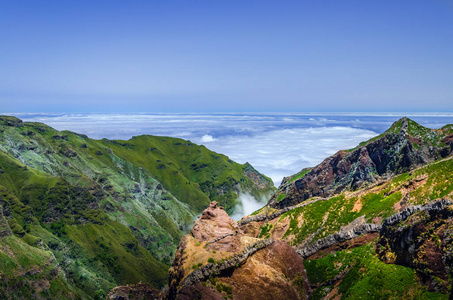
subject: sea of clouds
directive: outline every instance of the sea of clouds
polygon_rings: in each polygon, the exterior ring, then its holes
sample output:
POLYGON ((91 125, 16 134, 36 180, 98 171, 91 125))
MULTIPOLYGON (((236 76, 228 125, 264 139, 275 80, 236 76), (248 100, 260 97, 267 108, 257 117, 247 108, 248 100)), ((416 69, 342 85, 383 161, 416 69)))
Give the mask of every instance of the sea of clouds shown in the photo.
MULTIPOLYGON (((385 131, 393 122, 406 115, 423 125, 432 128, 439 128, 448 123, 453 123, 453 113, 405 114, 380 113, 296 114, 284 113, 267 114, 248 114, 49 114, 13 114, 26 121, 43 122, 59 130, 69 130, 85 134, 92 138, 128 139, 133 136, 147 134, 177 137, 190 140, 195 143, 204 145, 211 150, 228 156, 235 161, 241 163, 249 162, 259 171, 271 178, 277 187, 280 183, 282 178, 299 172, 302 168, 315 166, 327 157, 339 150, 352 148, 361 142, 385 131)), ((237 209, 237 214, 249 214, 263 205, 245 193, 240 197, 242 204, 237 209)))

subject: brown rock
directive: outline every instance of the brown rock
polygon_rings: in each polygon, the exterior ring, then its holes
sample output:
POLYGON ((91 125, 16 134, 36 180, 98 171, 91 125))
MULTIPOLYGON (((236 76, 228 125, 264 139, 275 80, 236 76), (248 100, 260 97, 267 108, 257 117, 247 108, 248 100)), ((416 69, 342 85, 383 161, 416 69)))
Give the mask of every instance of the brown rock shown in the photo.
POLYGON ((230 218, 224 210, 218 206, 217 201, 212 201, 206 210, 204 210, 200 218, 196 220, 191 231, 192 235, 201 242, 211 242, 220 238, 221 239, 209 245, 210 248, 214 250, 226 251, 231 252, 239 250, 241 246, 240 240, 237 236, 243 234, 242 230, 240 230, 236 222, 230 218))

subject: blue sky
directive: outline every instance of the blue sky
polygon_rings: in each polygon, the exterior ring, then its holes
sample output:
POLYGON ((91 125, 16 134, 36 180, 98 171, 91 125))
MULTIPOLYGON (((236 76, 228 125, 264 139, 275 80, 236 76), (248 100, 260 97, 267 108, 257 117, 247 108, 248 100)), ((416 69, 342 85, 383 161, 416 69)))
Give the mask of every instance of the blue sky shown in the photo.
POLYGON ((195 1, 34 1, 0 0, 0 112, 219 112, 262 111, 267 112, 344 111, 453 111, 453 0, 402 1, 195 1))

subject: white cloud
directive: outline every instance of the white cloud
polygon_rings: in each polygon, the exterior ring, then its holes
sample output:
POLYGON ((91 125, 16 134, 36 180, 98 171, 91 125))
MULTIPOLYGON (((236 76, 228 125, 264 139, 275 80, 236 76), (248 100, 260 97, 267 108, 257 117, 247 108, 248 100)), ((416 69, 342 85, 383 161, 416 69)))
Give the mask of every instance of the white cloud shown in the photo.
POLYGON ((200 139, 200 143, 207 143, 211 142, 216 141, 215 137, 214 139, 213 136, 206 134, 200 139))
POLYGON ((230 216, 233 220, 237 221, 241 219, 243 216, 248 215, 261 208, 267 203, 262 201, 261 202, 256 199, 251 195, 247 193, 243 193, 239 195, 239 200, 240 200, 239 204, 235 207, 235 212, 234 214, 230 216))

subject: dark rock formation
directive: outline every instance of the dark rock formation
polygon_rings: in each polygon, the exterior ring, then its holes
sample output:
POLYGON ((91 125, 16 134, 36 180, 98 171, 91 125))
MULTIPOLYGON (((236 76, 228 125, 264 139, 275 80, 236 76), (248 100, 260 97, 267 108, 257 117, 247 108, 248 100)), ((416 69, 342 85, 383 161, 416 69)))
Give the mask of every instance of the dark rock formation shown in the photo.
POLYGON ((58 140, 63 140, 68 141, 68 136, 66 135, 55 135, 54 134, 53 139, 58 140))
POLYGON ((23 121, 15 117, 11 116, 0 116, 0 124, 3 124, 7 126, 16 127, 23 127, 24 125, 23 121))
POLYGON ((442 211, 444 208, 453 204, 451 200, 447 199, 439 199, 441 200, 431 202, 427 204, 423 205, 410 206, 403 210, 385 219, 382 225, 382 230, 384 234, 388 229, 387 227, 394 225, 400 222, 404 221, 412 215, 420 211, 425 211, 433 212, 442 211))
MULTIPOLYGON (((432 142, 440 135, 436 131, 423 127, 405 117, 393 124, 391 128, 381 135, 349 151, 340 151, 309 171, 305 176, 296 180, 290 185, 286 182, 275 195, 286 193, 285 198, 278 202, 276 195, 269 201, 274 208, 282 208, 297 204, 313 196, 328 197, 345 190, 356 190, 367 184, 375 182, 380 178, 384 178, 411 170, 413 168, 433 161, 452 154, 453 143, 447 138, 442 139, 451 143, 446 145, 439 142, 432 142)), ((446 128, 444 133, 441 128, 442 134, 447 135, 450 129, 446 128)))
POLYGON ((444 293, 450 291, 449 277, 453 276, 453 212, 451 209, 452 201, 447 199, 443 199, 421 206, 421 205, 410 207, 390 217, 385 220, 380 234, 380 238, 377 244, 376 249, 380 259, 388 263, 393 263, 410 267, 415 269, 421 280, 428 288, 431 291, 438 291, 444 293))

